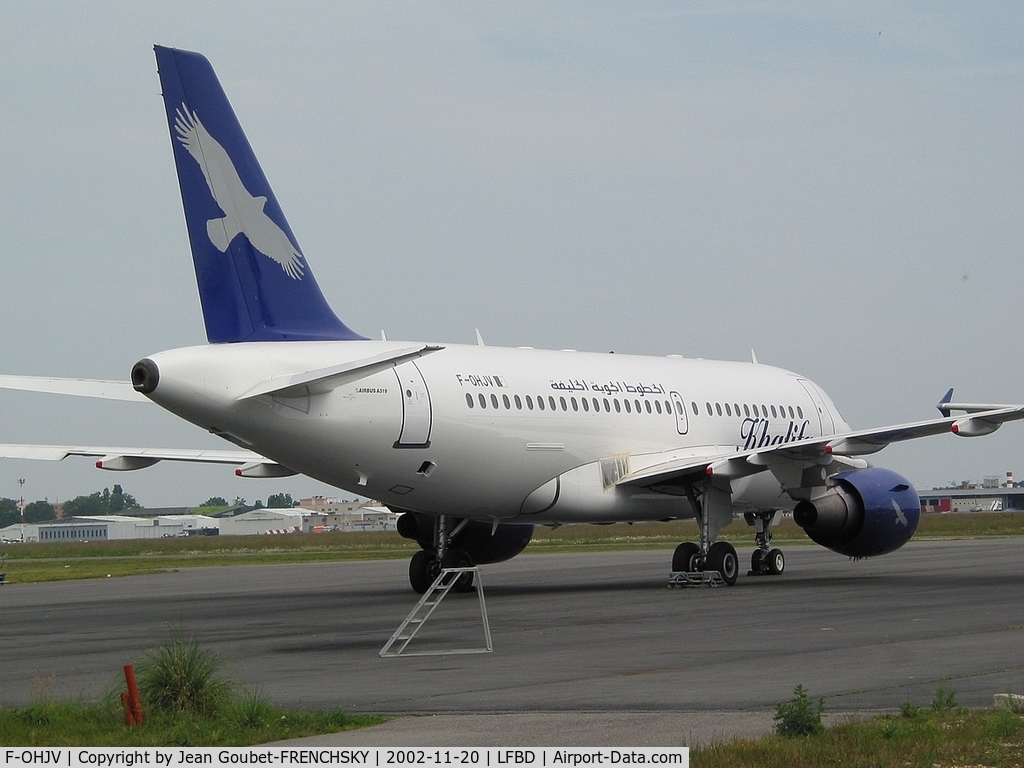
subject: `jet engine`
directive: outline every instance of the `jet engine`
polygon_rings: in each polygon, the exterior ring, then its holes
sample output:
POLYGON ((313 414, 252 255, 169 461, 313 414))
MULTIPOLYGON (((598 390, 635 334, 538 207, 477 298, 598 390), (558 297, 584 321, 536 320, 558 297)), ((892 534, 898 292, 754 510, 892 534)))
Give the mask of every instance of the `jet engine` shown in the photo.
MULTIPOLYGON (((454 537, 448 547, 465 551, 476 565, 481 565, 505 561, 522 552, 531 540, 534 526, 529 524, 500 524, 492 531, 492 524, 470 520, 454 537)), ((422 513, 406 512, 398 518, 398 531, 403 537, 416 540, 423 550, 434 551, 434 529, 436 518, 422 513)), ((462 521, 454 518, 450 523, 453 531, 462 521)))
POLYGON ((920 501, 915 489, 905 478, 888 469, 873 467, 836 474, 833 478, 834 485, 826 494, 811 501, 800 501, 794 509, 794 519, 813 541, 838 553, 856 558, 887 554, 903 546, 915 532, 920 519, 920 501))

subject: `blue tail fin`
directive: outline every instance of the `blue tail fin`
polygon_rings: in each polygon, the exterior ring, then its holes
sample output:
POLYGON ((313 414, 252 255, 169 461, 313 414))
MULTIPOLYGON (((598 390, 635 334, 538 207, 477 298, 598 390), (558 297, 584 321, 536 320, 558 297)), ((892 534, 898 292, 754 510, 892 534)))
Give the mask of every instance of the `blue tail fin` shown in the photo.
POLYGON ((208 338, 211 343, 224 342, 286 340, 338 340, 363 339, 340 321, 326 301, 313 276, 208 59, 196 53, 157 46, 155 52, 208 338))

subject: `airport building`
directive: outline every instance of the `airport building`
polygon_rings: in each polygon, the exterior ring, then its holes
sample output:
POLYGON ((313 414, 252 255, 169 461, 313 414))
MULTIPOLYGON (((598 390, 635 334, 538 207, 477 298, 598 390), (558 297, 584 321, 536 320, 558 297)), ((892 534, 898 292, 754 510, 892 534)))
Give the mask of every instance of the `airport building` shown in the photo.
POLYGON ((0 541, 86 541, 165 538, 193 535, 258 535, 296 533, 391 531, 397 530, 397 515, 384 507, 353 503, 348 509, 329 512, 316 511, 299 507, 280 509, 261 508, 238 515, 220 518, 189 514, 173 515, 145 515, 146 510, 132 510, 142 514, 66 518, 30 524, 15 524, 0 530, 0 541))

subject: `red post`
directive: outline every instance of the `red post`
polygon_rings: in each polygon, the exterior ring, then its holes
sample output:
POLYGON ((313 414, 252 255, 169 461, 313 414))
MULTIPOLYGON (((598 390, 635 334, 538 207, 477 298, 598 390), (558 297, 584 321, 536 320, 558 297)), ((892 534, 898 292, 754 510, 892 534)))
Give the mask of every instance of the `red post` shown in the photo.
POLYGON ((136 725, 134 714, 129 699, 129 694, 124 692, 120 694, 120 699, 124 712, 126 725, 136 725))
POLYGON ((127 696, 128 707, 131 712, 133 722, 128 721, 131 724, 144 725, 145 720, 134 672, 133 664, 128 664, 123 667, 128 689, 127 696))

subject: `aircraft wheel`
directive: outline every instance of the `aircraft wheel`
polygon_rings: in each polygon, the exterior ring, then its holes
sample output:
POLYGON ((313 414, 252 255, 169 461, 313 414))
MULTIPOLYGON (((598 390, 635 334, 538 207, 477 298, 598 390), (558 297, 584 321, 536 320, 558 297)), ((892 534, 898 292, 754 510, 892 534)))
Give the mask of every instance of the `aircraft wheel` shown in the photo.
MULTIPOLYGON (((472 567, 473 563, 468 553, 460 549, 449 549, 441 560, 440 569, 451 568, 472 567)), ((465 573, 458 576, 457 580, 453 589, 457 592, 468 592, 473 590, 473 573, 465 573)))
POLYGON ((424 594, 429 588, 436 577, 436 561, 432 553, 424 550, 419 550, 412 556, 409 566, 409 578, 412 589, 419 594, 424 594))
POLYGON ((691 572, 696 570, 694 561, 700 552, 700 548, 696 543, 690 542, 683 542, 677 546, 674 552, 672 560, 672 572, 691 572))
POLYGON ((751 572, 755 574, 761 573, 763 558, 763 553, 761 549, 756 549, 751 553, 750 568, 751 572))
POLYGON ((738 556, 734 547, 727 542, 717 542, 709 548, 706 569, 719 572, 724 582, 731 587, 737 581, 739 567, 738 562, 738 556))
POLYGON ((768 572, 773 575, 778 575, 782 574, 785 568, 785 558, 783 553, 780 549, 774 548, 769 551, 767 556, 768 572))

